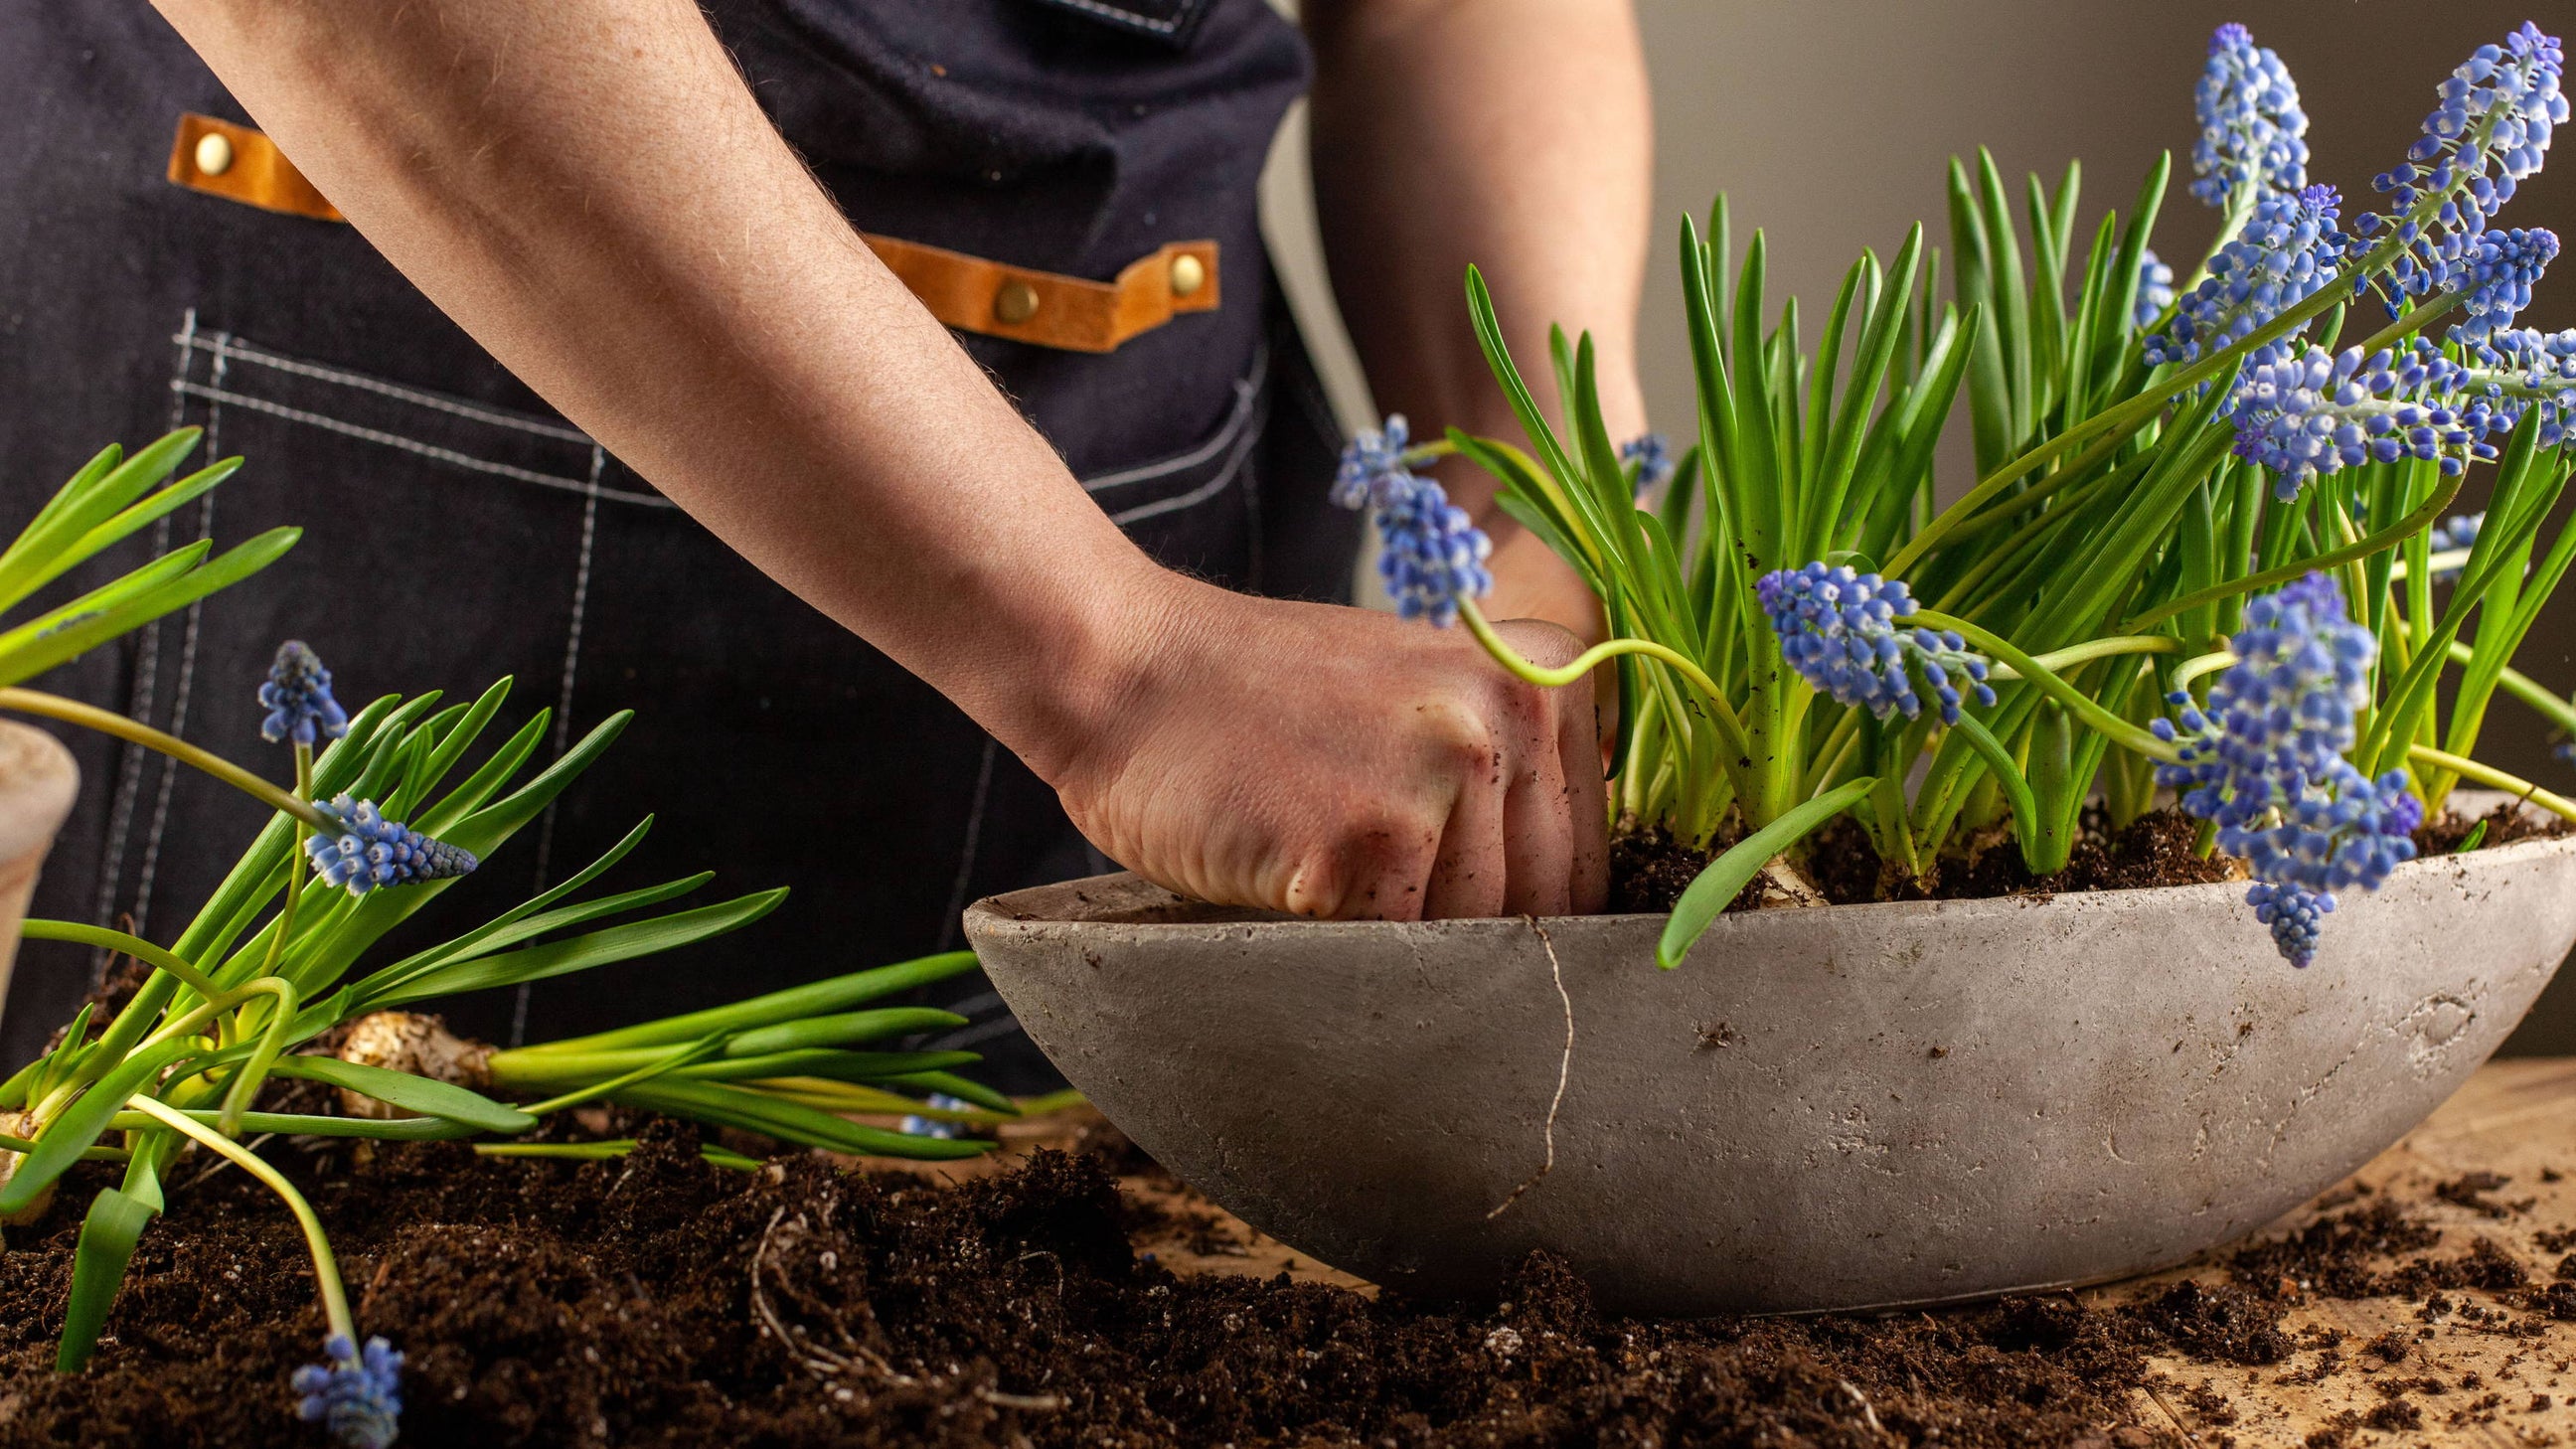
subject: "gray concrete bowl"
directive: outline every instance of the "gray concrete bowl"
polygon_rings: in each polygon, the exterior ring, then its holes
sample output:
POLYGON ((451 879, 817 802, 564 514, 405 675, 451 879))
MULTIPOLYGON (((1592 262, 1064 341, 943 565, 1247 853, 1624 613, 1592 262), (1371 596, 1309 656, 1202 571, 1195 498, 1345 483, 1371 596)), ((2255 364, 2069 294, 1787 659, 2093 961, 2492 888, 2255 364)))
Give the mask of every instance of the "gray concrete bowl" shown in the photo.
POLYGON ((1540 1247, 1566 1258, 1608 1310, 1660 1315, 1874 1309, 2092 1282, 2166 1266, 2261 1226, 2367 1161, 2431 1113, 2503 1042, 2576 941, 2576 837, 2409 862, 2375 895, 2348 895, 2310 969, 2286 966, 2231 884, 1959 902, 1769 910, 1723 917, 1675 972, 1653 966, 1660 916, 1331 924, 1210 909, 1121 874, 1002 895, 970 908, 965 926, 993 981, 1063 1074, 1155 1158, 1253 1225, 1317 1259, 1411 1293, 1474 1293, 1540 1247))

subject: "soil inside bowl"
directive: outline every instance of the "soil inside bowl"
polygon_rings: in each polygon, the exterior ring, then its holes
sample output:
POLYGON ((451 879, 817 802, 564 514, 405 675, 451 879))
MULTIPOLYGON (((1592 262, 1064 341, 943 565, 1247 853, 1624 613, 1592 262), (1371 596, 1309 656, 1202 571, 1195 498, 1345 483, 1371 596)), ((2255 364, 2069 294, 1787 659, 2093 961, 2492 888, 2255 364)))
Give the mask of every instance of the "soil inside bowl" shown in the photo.
MULTIPOLYGON (((1964 858, 1938 861, 1921 881, 1877 853, 1864 829, 1848 817, 1837 818, 1810 837, 1802 864, 1814 885, 1833 905, 1893 900, 1963 899, 2199 884, 2240 878, 2238 864, 2223 856, 2201 857, 2196 848, 2198 821, 2179 810, 2162 807, 2114 830, 2100 809, 2087 809, 2065 870, 2041 877, 2027 869, 2018 843, 2001 834, 1964 858)), ((1632 819, 1614 835, 1610 856, 1612 912, 1666 913, 1714 855, 1676 840, 1661 827, 1640 827, 1632 819)), ((2414 834, 2420 857, 2455 852, 2484 824, 2476 849, 2566 834, 2571 828, 2565 820, 2501 805, 2480 817, 2445 811, 2414 834)), ((1729 910, 1760 909, 1770 897, 1758 876, 1741 891, 1729 910)))
MULTIPOLYGON (((695 1129, 648 1121, 632 1158, 583 1164, 482 1159, 460 1145, 267 1144, 265 1154, 308 1187, 339 1245, 363 1326, 406 1350, 404 1443, 417 1445, 1440 1444, 2180 1445, 2143 1389, 2216 1426, 2234 1414, 2226 1391, 2151 1368, 2183 1359, 2229 1380, 2248 1372, 2377 1373, 2408 1345, 2333 1344, 2282 1325, 2303 1294, 2406 1295, 2444 1304, 2482 1294, 2481 1333, 2576 1316, 2576 1292, 2488 1244, 2458 1251, 2410 1210, 2376 1197, 2122 1304, 2051 1296, 1896 1318, 1659 1323, 1603 1318, 1560 1264, 1534 1256, 1493 1303, 1429 1306, 1312 1282, 1172 1272, 1136 1245, 1217 1233, 1216 1215, 1144 1206, 1112 1174, 1153 1172, 1132 1158, 1040 1152, 1014 1170, 953 1184, 905 1172, 852 1173, 810 1157, 737 1174, 701 1162, 695 1129)), ((77 1376, 51 1372, 80 1205, 109 1175, 92 1168, 0 1260, 0 1444, 318 1445, 293 1419, 287 1379, 322 1335, 299 1239, 278 1204, 238 1172, 190 1164, 170 1217, 146 1235, 96 1361, 77 1376)), ((2387 1415, 2495 1417, 2502 1399, 2463 1392, 2418 1407, 2401 1375, 2387 1415)), ((2493 1201, 2495 1183, 2468 1182, 2427 1208, 2493 1201)), ((2361 1442, 2360 1415, 2328 1443, 2361 1442)))

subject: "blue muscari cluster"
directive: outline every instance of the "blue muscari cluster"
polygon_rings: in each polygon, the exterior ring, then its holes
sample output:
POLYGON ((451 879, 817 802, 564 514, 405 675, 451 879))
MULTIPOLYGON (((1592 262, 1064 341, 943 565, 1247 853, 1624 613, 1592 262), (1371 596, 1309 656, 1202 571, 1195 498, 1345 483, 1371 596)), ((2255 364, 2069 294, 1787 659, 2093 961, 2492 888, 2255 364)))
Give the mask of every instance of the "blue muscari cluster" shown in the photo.
POLYGON ((2544 447, 2555 447, 2567 436, 2576 417, 2576 328, 2551 334, 2531 329, 2517 329, 2492 335, 2476 347, 2472 363, 2460 365, 2455 374, 2460 385, 2486 401, 2495 430, 2510 430, 2530 411, 2538 411, 2538 443, 2544 447))
POLYGON ((2208 276, 2181 301, 2171 325, 2145 340, 2145 357, 2150 365, 2188 361, 2234 344, 2329 283, 2351 240, 2339 230, 2340 198, 2332 187, 2319 185, 2291 194, 2271 194, 2257 202, 2244 228, 2208 261, 2208 276))
POLYGON ((1757 597, 1778 637, 1784 660, 1813 686, 1846 706, 1865 708, 1882 720, 1900 712, 1912 720, 1923 707, 1915 685, 1918 677, 1934 694, 1945 724, 1958 721, 1963 683, 1982 705, 1994 704, 1987 660, 1971 652, 1957 633, 1897 625, 1916 608, 1905 583, 1818 562, 1800 569, 1774 571, 1757 582, 1757 597))
POLYGON ((2428 531, 2429 544, 2436 551, 2468 549, 2473 546, 2482 528, 2485 512, 2455 515, 2441 521, 2428 531))
POLYGON ((2194 95, 2200 134, 2194 148, 2192 194, 2207 205, 2223 208, 2242 193, 2295 192, 2305 185, 2307 119, 2300 106, 2297 87, 2274 50, 2256 46, 2244 25, 2222 24, 2211 37, 2209 55, 2194 95))
POLYGON ((1426 618, 1443 627, 1456 621, 1460 599, 1482 596, 1491 590, 1490 539, 1463 510, 1451 504, 1439 483, 1412 473, 1407 460, 1408 430, 1402 415, 1390 415, 1383 430, 1362 430, 1342 454, 1331 497, 1340 507, 1372 509, 1381 544, 1379 571, 1402 618, 1426 618))
POLYGON ((2170 265, 2163 262, 2151 248, 2142 251, 2136 299, 2132 311, 2133 325, 2141 329, 2148 327, 2175 301, 2174 274, 2170 265))
POLYGON ((268 712, 261 725, 261 736, 272 744, 291 739, 298 745, 311 746, 319 739, 337 738, 345 734, 349 718, 332 694, 332 675, 315 652, 300 640, 289 640, 279 647, 266 681, 257 690, 258 701, 268 712))
MULTIPOLYGON (((2443 520, 2429 530, 2427 536, 2430 548, 2436 553, 2466 551, 2474 545, 2486 515, 2482 512, 2458 515, 2443 520)), ((2459 578, 2464 570, 2460 564, 2448 567, 2435 567, 2429 575, 2434 583, 2450 582, 2459 578)))
POLYGON ((1631 439, 1618 448, 1618 459, 1624 465, 1635 465, 1635 493, 1641 496, 1669 479, 1674 469, 1667 441, 1662 434, 1650 431, 1631 439))
POLYGON ((2216 824, 2218 847, 2246 859, 2256 882, 2247 895, 2284 957, 2300 967, 2312 961, 2320 917, 2332 911, 2336 889, 2378 889, 2392 868, 2416 854, 2411 836, 2423 816, 2402 770, 2371 781, 2343 757, 2355 742, 2357 712, 2367 707, 2376 640, 2347 617, 2339 588, 2326 574, 2313 573, 2277 592, 2248 601, 2242 630, 2230 641, 2238 660, 2213 684, 2206 709, 2196 708, 2185 691, 2172 695, 2181 719, 2154 721, 2154 734, 2180 746, 2181 762, 2157 767, 2158 783, 2178 790, 2183 808, 2216 824))
POLYGON ((352 897, 362 897, 378 887, 408 884, 464 876, 480 864, 471 852, 430 838, 400 822, 386 819, 373 802, 355 800, 343 793, 327 803, 316 801, 316 808, 339 825, 337 833, 315 835, 304 845, 317 873, 331 885, 345 889, 352 897))
MULTIPOLYGON (((963 1134, 959 1123, 907 1114, 900 1122, 898 1130, 909 1135, 940 1139, 955 1139, 963 1134)), ((928 1095, 926 1105, 932 1109, 944 1111, 962 1111, 970 1109, 972 1104, 951 1095, 935 1092, 928 1095)))
POLYGON ((2236 429, 2235 452, 2276 472, 2274 491, 2284 502, 2293 499, 2308 478, 2368 463, 2413 458, 2437 462, 2444 474, 2457 475, 2469 460, 2493 460, 2497 450, 2485 440, 2497 419, 2490 399, 2458 395, 2460 371, 2426 343, 2403 356, 2386 349, 2365 357, 2357 346, 2334 356, 2313 345, 2298 349, 2284 340, 2255 350, 2237 380, 2224 409, 2236 429))
POLYGON ((2438 88, 2439 101, 2401 164, 2374 179, 2374 189, 2390 197, 2392 211, 2356 222, 2355 232, 2374 243, 2393 233, 2405 247, 2381 281, 2392 316, 2401 311, 2406 301, 2459 287, 2474 271, 2488 220, 2515 192, 2519 182, 2539 170, 2555 126, 2568 120, 2568 104, 2560 89, 2564 58, 2559 41, 2527 23, 2500 45, 2482 46, 2438 88), (2430 203, 2429 215, 2416 215, 2419 205, 2430 203))
POLYGON ((291 1387, 300 1396, 299 1415, 306 1422, 324 1424, 333 1439, 347 1449, 386 1449, 397 1437, 401 1410, 400 1375, 405 1357, 381 1337, 369 1337, 362 1352, 347 1336, 335 1333, 325 1341, 325 1363, 299 1367, 292 1376, 291 1387))
POLYGON ((2510 327, 2514 317, 2531 303, 2535 283, 2560 250, 2560 241, 2550 230, 2517 228, 2509 230, 2490 229, 2471 239, 2464 249, 2460 280, 2470 288, 2462 303, 2466 319, 2450 328, 2451 339, 2475 348, 2510 327))

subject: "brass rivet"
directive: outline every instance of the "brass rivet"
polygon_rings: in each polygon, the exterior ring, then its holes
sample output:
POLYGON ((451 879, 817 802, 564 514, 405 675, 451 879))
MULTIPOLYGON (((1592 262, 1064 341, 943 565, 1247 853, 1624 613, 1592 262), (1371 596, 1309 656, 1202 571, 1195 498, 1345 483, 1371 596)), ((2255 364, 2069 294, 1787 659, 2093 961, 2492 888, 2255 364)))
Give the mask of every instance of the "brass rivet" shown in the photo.
POLYGON ((1187 297, 1196 293, 1206 282, 1206 267, 1198 256, 1185 253, 1175 258, 1170 265, 1170 288, 1175 297, 1187 297))
POLYGON ((1005 283, 998 291, 994 305, 995 316, 1002 322, 1013 324, 1027 322, 1037 311, 1040 304, 1038 296, 1032 287, 1022 281, 1014 280, 1005 283))
POLYGON ((208 132, 200 137, 194 148, 193 157, 196 170, 203 175, 220 176, 229 170, 235 159, 234 147, 226 136, 218 132, 208 132))

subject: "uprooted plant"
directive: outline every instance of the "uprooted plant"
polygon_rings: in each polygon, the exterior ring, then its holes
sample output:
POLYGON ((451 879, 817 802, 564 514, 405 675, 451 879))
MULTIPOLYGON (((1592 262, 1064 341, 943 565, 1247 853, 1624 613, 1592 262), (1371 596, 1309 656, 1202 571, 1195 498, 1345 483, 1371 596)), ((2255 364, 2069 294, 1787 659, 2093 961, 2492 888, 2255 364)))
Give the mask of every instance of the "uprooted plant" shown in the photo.
MULTIPOLYGON (((986 1150, 957 1129, 1013 1115, 1012 1100, 956 1074, 976 1053, 904 1050, 899 1039, 964 1022, 950 1012, 872 1004, 973 967, 971 953, 951 952, 579 1039, 498 1051, 457 1043, 400 1009, 431 998, 558 977, 685 946, 753 923, 780 904, 783 889, 650 915, 707 883, 711 872, 609 894, 582 894, 646 838, 649 816, 599 858, 530 899, 437 944, 388 962, 370 960, 373 947, 534 820, 611 746, 631 716, 615 713, 543 768, 531 768, 550 729, 542 710, 469 767, 466 761, 507 701, 507 678, 467 705, 385 696, 350 715, 335 700, 331 673, 304 643, 285 643, 259 692, 264 736, 293 750, 291 789, 121 715, 18 685, 72 655, 257 571, 295 542, 281 529, 209 562, 198 542, 0 635, 0 707, 97 729, 177 758, 251 794, 277 812, 176 939, 166 945, 102 925, 30 919, 22 935, 124 954, 149 971, 130 997, 109 1012, 85 1005, 46 1052, 0 1085, 0 1223, 41 1213, 63 1174, 81 1159, 121 1164, 122 1182, 97 1193, 81 1228, 57 1367, 76 1370, 90 1357, 141 1234, 165 1206, 171 1166, 200 1149, 249 1171, 282 1199, 307 1236, 327 1327, 324 1360, 295 1376, 300 1412, 349 1445, 384 1446, 397 1433, 401 1355, 379 1338, 362 1339, 319 1220, 293 1184, 243 1139, 265 1134, 409 1140, 520 1136, 553 1112, 605 1101, 850 1154, 952 1159, 986 1150), (348 1115, 260 1111, 261 1088, 277 1077, 321 1081, 362 1109, 348 1115), (341 1054, 298 1050, 346 1026, 341 1054), (850 1120, 863 1115, 903 1117, 902 1131, 850 1120)), ((197 438, 178 432, 126 460, 111 448, 70 481, 0 558, 0 609, 16 605, 53 578, 229 476, 238 459, 163 485, 197 438)), ((481 1143, 497 1156, 605 1156, 631 1142, 481 1143)), ((751 1160, 710 1145, 710 1161, 745 1168, 751 1160)))

